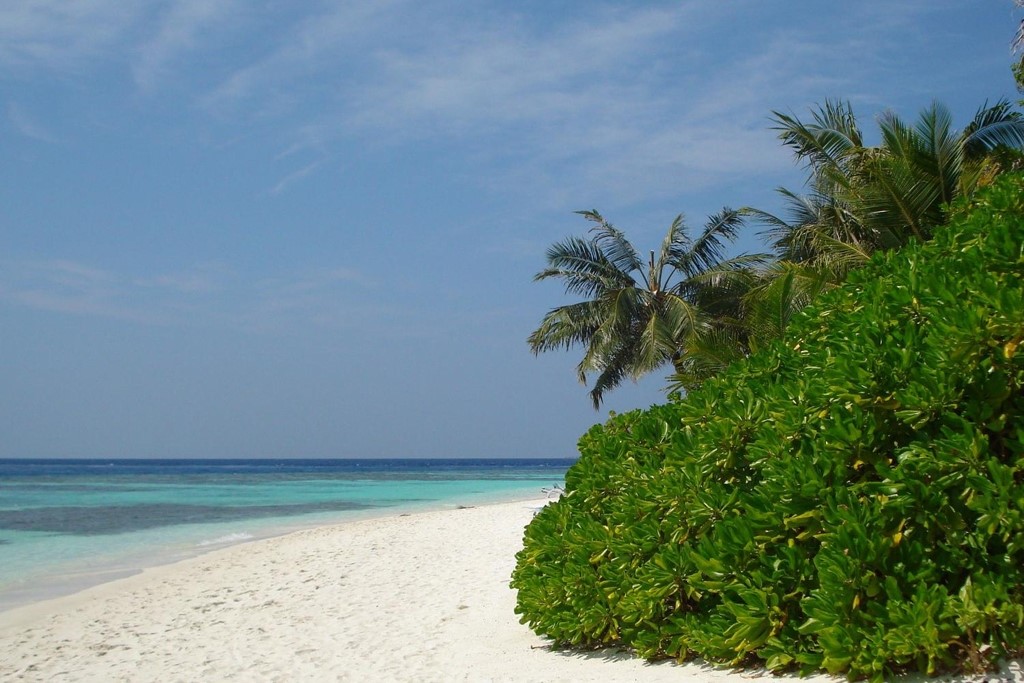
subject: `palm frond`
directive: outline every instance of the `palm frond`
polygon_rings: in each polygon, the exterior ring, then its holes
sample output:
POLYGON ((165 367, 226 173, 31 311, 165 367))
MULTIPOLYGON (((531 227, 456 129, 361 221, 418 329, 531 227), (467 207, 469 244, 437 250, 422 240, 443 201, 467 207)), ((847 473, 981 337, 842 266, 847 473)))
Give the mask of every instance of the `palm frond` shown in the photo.
POLYGON ((775 339, 782 338, 791 318, 821 293, 838 281, 833 273, 826 269, 816 266, 811 267, 784 261, 775 264, 764 272, 759 286, 752 288, 744 301, 745 313, 743 322, 749 336, 749 344, 751 351, 761 348, 775 339))
POLYGON ((918 239, 925 239, 930 233, 930 227, 941 221, 941 191, 937 184, 924 179, 910 167, 906 160, 895 157, 879 157, 874 163, 872 183, 863 190, 858 207, 862 222, 868 230, 887 231, 894 234, 909 234, 918 239))
POLYGON ((1024 120, 1014 119, 995 122, 974 131, 966 137, 964 143, 965 151, 968 156, 975 157, 1001 147, 1019 150, 1024 149, 1024 120))
POLYGON ((670 294, 663 298, 659 312, 661 321, 661 330, 663 335, 659 348, 665 360, 669 360, 677 353, 687 337, 702 327, 700 307, 683 297, 670 294))
POLYGON ((855 242, 836 239, 828 235, 819 233, 815 236, 814 240, 816 255, 813 265, 818 272, 828 275, 832 281, 837 282, 843 280, 850 271, 866 264, 874 249, 855 242))
POLYGON ((779 187, 776 191, 784 197, 784 208, 789 215, 788 220, 759 209, 749 208, 744 210, 747 215, 752 216, 755 221, 766 228, 758 233, 781 258, 791 257, 794 248, 794 233, 802 226, 818 223, 818 210, 809 196, 797 194, 785 188, 779 187))
POLYGON ((690 337, 679 358, 675 363, 675 371, 668 379, 667 391, 693 391, 708 379, 720 373, 730 365, 746 356, 746 345, 742 335, 735 328, 707 326, 690 337))
POLYGON ((672 323, 664 313, 649 316, 645 324, 639 330, 637 334, 636 354, 632 360, 631 375, 635 379, 667 362, 678 349, 673 338, 672 323))
POLYGON ((862 147, 862 138, 850 105, 844 102, 829 100, 812 113, 814 124, 805 124, 795 117, 776 111, 772 112, 773 128, 778 134, 784 145, 791 148, 798 159, 808 162, 813 167, 819 167, 842 164, 844 158, 850 149, 862 147))
POLYGON ((614 350, 621 346, 622 340, 635 337, 638 320, 644 319, 642 301, 643 291, 636 288, 629 288, 606 292, 597 300, 600 307, 600 320, 589 338, 583 358, 577 368, 578 379, 585 384, 587 372, 601 370, 615 354, 614 350))
POLYGON ((604 318, 602 301, 593 300, 571 304, 553 309, 544 316, 539 327, 527 338, 532 352, 536 354, 543 352, 562 349, 567 350, 576 345, 586 345, 600 326, 604 318))
POLYGON ((913 155, 916 144, 913 128, 908 125, 893 111, 884 111, 878 117, 878 125, 882 140, 882 148, 889 153, 905 158, 913 155))
POLYGON ((596 224, 590 231, 594 236, 591 240, 602 252, 610 263, 614 264, 617 269, 625 273, 629 273, 640 270, 642 266, 640 258, 634 247, 626 238, 624 234, 603 218, 596 210, 576 212, 596 224))
POLYGON ((751 215, 761 224, 767 226, 760 234, 766 239, 778 258, 795 262, 810 262, 817 258, 815 235, 827 234, 839 239, 854 242, 862 241, 860 223, 852 213, 850 203, 856 196, 848 194, 842 198, 816 191, 805 195, 798 195, 784 188, 777 190, 785 199, 785 208, 790 217, 788 221, 763 211, 750 211, 751 215))
POLYGON ((605 393, 621 385, 623 381, 631 376, 629 368, 629 359, 635 355, 635 349, 632 343, 622 343, 606 360, 590 392, 590 396, 595 410, 599 409, 605 393))
POLYGON ((915 128, 917 139, 916 154, 909 159, 914 169, 924 175, 938 187, 940 203, 947 203, 953 200, 959 185, 959 176, 963 160, 963 146, 959 138, 953 131, 953 120, 950 111, 938 102, 935 102, 921 114, 915 128))
POLYGON ((1023 118, 1020 112, 1016 111, 1008 99, 1002 98, 990 106, 987 100, 979 107, 972 119, 963 130, 963 136, 968 137, 977 131, 994 124, 1021 120, 1023 118))
POLYGON ((672 242, 664 262, 684 278, 688 279, 718 264, 723 260, 727 242, 734 240, 740 228, 743 224, 744 216, 741 212, 726 207, 709 218, 699 236, 691 242, 679 239, 672 242))
POLYGON ((758 254, 742 254, 720 262, 709 268, 695 274, 686 280, 678 282, 672 289, 672 293, 696 301, 705 298, 705 293, 717 299, 749 289, 757 280, 756 271, 771 263, 774 258, 769 254, 760 253, 758 254))
POLYGON ((558 278, 564 281, 566 292, 588 297, 597 295, 604 290, 627 286, 635 286, 635 282, 629 275, 618 268, 593 240, 586 240, 576 237, 571 237, 550 246, 545 254, 549 267, 535 275, 534 280, 538 281, 551 278, 558 278))
POLYGON ((661 243, 657 257, 652 254, 647 282, 650 287, 657 290, 665 289, 671 286, 670 283, 677 271, 675 260, 676 255, 682 253, 688 253, 691 247, 691 240, 686 228, 683 215, 679 213, 672 222, 661 243))

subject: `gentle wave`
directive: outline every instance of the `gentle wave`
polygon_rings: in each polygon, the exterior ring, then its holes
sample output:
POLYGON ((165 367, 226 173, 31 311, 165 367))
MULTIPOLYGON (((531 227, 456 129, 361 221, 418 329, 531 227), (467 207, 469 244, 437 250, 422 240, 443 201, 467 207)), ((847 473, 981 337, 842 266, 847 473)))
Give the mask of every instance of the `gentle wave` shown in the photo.
POLYGON ((97 583, 108 579, 110 572, 132 571, 294 530, 361 517, 516 499, 529 500, 554 495, 553 490, 573 462, 566 460, 322 460, 286 461, 13 460, 0 458, 0 611, 35 600, 34 595, 65 594, 82 588, 82 581, 68 582, 68 574, 94 576, 97 583))
POLYGON ((200 541, 197 545, 201 547, 206 546, 231 543, 236 543, 248 540, 251 540, 255 538, 252 534, 239 532, 241 533, 232 533, 217 538, 200 541))

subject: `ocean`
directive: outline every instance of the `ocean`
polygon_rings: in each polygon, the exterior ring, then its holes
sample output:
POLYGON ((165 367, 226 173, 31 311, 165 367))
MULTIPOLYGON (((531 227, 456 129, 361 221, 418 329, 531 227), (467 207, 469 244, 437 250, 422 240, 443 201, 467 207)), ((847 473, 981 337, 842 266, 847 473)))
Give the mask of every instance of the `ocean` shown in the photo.
POLYGON ((0 459, 0 610, 63 594, 225 546, 315 526, 377 516, 554 496, 573 460, 564 459, 198 460, 74 460, 0 459))

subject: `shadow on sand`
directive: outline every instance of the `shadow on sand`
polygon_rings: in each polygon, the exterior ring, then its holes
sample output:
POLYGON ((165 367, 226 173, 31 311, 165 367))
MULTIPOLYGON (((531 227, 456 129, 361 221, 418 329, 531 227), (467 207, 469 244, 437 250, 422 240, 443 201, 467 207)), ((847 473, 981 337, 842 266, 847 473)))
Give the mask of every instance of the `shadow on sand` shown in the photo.
MULTIPOLYGON (((735 668, 716 666, 699 659, 692 659, 680 664, 672 660, 644 661, 644 668, 679 668, 681 676, 688 673, 700 679, 786 681, 846 683, 846 676, 832 676, 823 673, 802 677, 795 673, 777 674, 762 668, 735 668)), ((935 677, 914 673, 888 679, 902 683, 1024 683, 1024 660, 1013 660, 1008 662, 1003 662, 999 671, 973 675, 960 675, 948 674, 935 677)), ((599 649, 557 648, 553 646, 543 646, 547 651, 559 656, 593 661, 620 662, 633 660, 635 656, 631 651, 615 647, 610 647, 599 649)))

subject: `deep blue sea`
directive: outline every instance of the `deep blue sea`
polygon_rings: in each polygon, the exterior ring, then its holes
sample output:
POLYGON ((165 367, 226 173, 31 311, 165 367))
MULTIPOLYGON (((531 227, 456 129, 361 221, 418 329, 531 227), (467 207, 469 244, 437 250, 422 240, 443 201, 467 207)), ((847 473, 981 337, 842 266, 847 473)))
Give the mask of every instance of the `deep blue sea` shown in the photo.
POLYGON ((412 511, 545 497, 550 489, 561 485, 572 459, 534 459, 238 460, 65 460, 0 459, 0 610, 57 595, 224 546, 324 524, 412 511))

